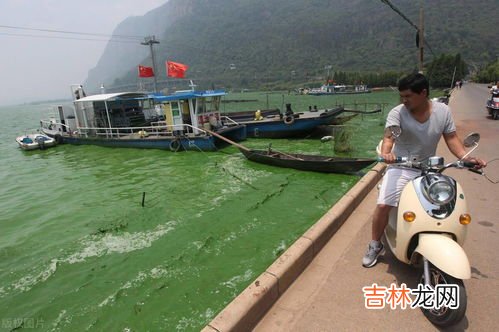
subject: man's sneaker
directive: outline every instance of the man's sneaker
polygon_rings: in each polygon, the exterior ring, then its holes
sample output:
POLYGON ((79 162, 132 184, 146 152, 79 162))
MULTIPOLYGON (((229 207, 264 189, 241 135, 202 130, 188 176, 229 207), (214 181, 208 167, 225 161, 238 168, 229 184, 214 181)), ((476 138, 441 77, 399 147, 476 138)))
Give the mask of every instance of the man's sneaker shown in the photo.
POLYGON ((382 243, 381 242, 371 241, 369 245, 368 249, 365 255, 362 260, 362 265, 367 268, 374 266, 377 262, 378 256, 384 253, 384 247, 382 243))

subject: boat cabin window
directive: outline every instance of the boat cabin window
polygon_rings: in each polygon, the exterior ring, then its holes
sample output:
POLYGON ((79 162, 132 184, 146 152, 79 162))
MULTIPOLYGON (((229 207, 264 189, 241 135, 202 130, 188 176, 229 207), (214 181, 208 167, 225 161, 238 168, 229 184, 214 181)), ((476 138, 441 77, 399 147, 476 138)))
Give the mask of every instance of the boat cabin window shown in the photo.
MULTIPOLYGON (((138 127, 147 125, 152 121, 157 120, 158 116, 157 112, 152 106, 151 100, 145 99, 119 99, 105 102, 101 101, 85 102, 77 108, 79 112, 83 113, 86 120, 86 126, 92 128, 97 128, 138 127)), ((79 115, 79 119, 83 118, 79 115)))
POLYGON ((175 116, 180 116, 180 107, 178 102, 172 102, 171 105, 172 115, 175 116))
POLYGON ((210 97, 200 98, 196 99, 197 103, 196 102, 197 106, 195 109, 197 114, 206 113, 219 112, 220 110, 220 104, 221 100, 220 96, 216 96, 214 97, 210 97))
POLYGON ((144 100, 140 100, 140 104, 143 109, 151 109, 153 108, 153 104, 151 100, 152 99, 142 99, 144 100))

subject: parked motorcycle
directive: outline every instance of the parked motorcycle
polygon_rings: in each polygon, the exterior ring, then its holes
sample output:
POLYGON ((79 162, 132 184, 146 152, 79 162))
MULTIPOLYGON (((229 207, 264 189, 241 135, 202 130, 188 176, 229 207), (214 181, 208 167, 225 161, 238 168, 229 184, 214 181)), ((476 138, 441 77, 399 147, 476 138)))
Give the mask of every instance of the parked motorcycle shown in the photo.
POLYGON ((499 90, 497 89, 492 92, 491 98, 487 100, 487 109, 489 114, 494 120, 498 120, 499 118, 499 90))
MULTIPOLYGON (((410 161, 408 157, 397 157, 396 165, 421 170, 421 175, 407 184, 402 192, 398 207, 391 209, 389 221, 384 234, 386 244, 397 259, 405 263, 417 266, 423 266, 423 271, 420 277, 420 283, 433 291, 439 285, 456 285, 458 289, 458 306, 420 307, 424 314, 430 321, 436 325, 444 327, 456 324, 464 317, 467 305, 466 289, 462 280, 471 278, 470 264, 465 252, 462 248, 471 219, 466 202, 466 195, 457 181, 451 177, 442 173, 449 168, 465 169, 482 174, 481 170, 474 169, 475 163, 459 160, 445 165, 443 157, 435 156, 424 162, 410 161)), ((471 149, 464 158, 477 148, 480 135, 473 132, 464 141, 464 146, 471 149)), ((401 132, 400 127, 392 127, 392 137, 398 137, 401 132)), ((380 156, 381 142, 377 149, 380 156)))

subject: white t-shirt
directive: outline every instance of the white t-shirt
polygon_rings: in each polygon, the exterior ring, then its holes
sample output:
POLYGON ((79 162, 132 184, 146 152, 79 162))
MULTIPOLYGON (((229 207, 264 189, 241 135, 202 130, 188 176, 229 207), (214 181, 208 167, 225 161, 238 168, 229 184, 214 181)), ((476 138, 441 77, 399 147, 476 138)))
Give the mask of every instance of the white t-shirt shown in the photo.
POLYGON ((403 156, 408 157, 417 161, 421 161, 435 155, 438 143, 443 134, 455 132, 456 128, 449 107, 443 103, 431 101, 432 105, 431 114, 427 121, 421 123, 414 119, 410 112, 403 104, 399 105, 391 110, 388 115, 385 127, 396 126, 401 126, 401 134, 395 141, 393 152, 396 156, 403 156))

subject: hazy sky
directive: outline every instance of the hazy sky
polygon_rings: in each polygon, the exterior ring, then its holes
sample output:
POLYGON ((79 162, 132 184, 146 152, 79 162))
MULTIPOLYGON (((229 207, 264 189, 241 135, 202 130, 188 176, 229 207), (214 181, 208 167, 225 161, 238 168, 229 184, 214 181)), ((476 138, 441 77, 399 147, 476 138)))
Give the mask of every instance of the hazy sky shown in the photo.
MULTIPOLYGON (((0 105, 16 104, 36 100, 44 100, 70 97, 69 85, 83 83, 87 76, 88 70, 95 66, 106 45, 104 41, 95 41, 52 38, 55 36, 68 38, 97 39, 101 37, 66 34, 65 35, 0 27, 0 105), (27 37, 22 35, 53 36, 51 38, 27 37)), ((0 0, 0 26, 11 26, 29 28, 104 34, 111 35, 115 27, 128 16, 140 16, 168 1, 166 0, 0 0)))

